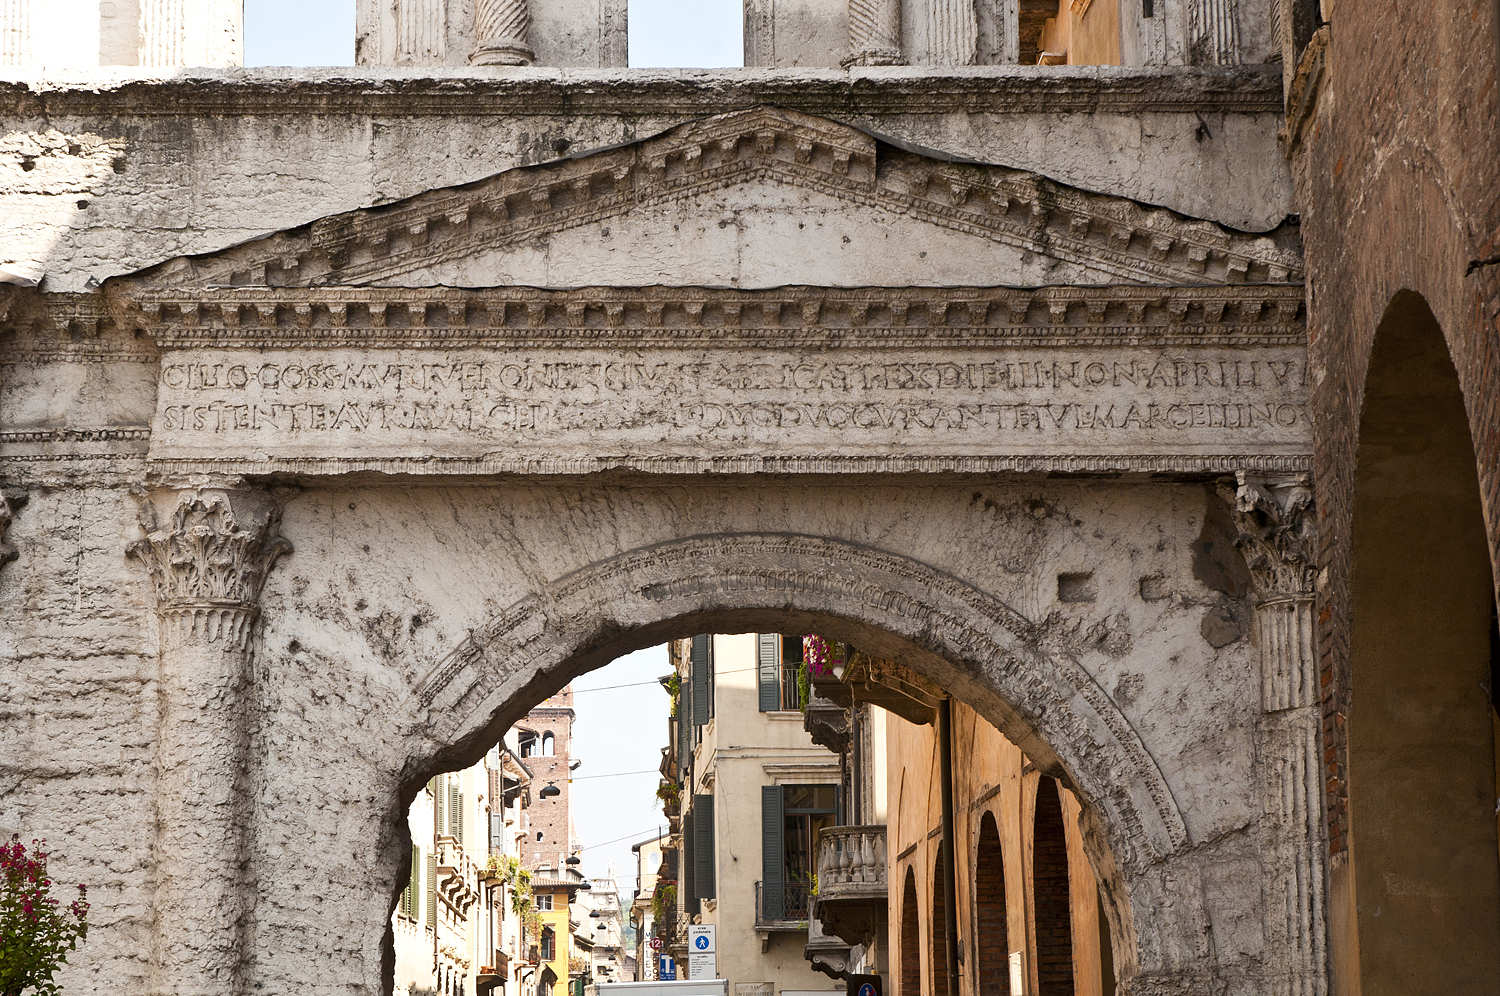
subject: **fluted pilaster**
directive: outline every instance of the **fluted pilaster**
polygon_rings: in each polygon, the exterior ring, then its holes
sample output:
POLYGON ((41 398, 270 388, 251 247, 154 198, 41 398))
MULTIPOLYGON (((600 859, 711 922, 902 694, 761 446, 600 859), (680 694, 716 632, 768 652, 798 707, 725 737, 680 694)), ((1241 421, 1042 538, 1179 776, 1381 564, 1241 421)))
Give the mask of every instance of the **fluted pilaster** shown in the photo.
POLYGON ((153 582, 161 624, 159 729, 156 756, 156 925, 153 952, 153 992, 165 996, 220 996, 242 992, 251 883, 248 877, 250 812, 248 747, 251 668, 251 632, 266 574, 291 545, 277 534, 281 509, 267 494, 246 490, 190 489, 142 501, 142 525, 147 534, 127 551, 146 566, 153 582))
POLYGON ((849 52, 842 61, 845 66, 897 65, 905 63, 900 41, 900 0, 848 0, 848 18, 850 34, 849 52))
POLYGON ((476 11, 476 26, 479 41, 470 61, 474 65, 530 65, 536 58, 528 43, 528 34, 531 18, 527 0, 478 0, 476 11))
POLYGON ((977 58, 978 24, 973 0, 927 0, 927 25, 929 60, 934 65, 960 66, 974 64, 977 58))

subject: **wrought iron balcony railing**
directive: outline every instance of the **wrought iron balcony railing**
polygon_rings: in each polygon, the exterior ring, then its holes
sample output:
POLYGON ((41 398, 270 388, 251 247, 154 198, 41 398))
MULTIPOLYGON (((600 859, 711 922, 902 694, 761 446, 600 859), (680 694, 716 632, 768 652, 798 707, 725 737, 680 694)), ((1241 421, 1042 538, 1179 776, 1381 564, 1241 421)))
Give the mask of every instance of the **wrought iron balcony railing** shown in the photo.
POLYGON ((788 883, 768 888, 758 880, 755 884, 756 904, 756 929, 762 931, 785 930, 800 931, 805 929, 809 915, 809 888, 806 884, 788 883))

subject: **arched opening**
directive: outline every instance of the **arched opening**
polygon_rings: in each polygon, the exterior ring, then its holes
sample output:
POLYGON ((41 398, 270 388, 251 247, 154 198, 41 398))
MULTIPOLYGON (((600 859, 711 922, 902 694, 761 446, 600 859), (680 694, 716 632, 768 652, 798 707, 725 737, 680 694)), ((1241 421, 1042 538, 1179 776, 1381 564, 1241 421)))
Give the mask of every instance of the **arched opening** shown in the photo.
POLYGON ((1439 324, 1420 295, 1405 291, 1393 298, 1376 332, 1360 417, 1351 537, 1348 748, 1349 862, 1334 872, 1350 890, 1341 946, 1355 957, 1337 960, 1359 976, 1343 981, 1349 991, 1374 996, 1420 991, 1489 992, 1500 975, 1500 860, 1496 830, 1494 591, 1471 433, 1459 382, 1439 324))
POLYGON ((555 756, 555 737, 550 731, 542 735, 541 756, 548 757, 555 756))
POLYGON ((1038 783, 1035 811, 1032 866, 1037 986, 1040 996, 1072 996, 1074 988, 1071 906, 1067 843, 1060 798, 1055 779, 1043 776, 1038 783))
MULTIPOLYGON (((800 929, 794 959, 807 947, 807 916, 792 917, 796 878, 786 859, 801 850, 826 884, 821 865, 813 866, 820 824, 793 827, 787 817, 844 813, 847 801, 836 755, 824 773, 747 756, 746 765, 776 782, 735 792, 722 757, 711 785, 702 774, 716 756, 713 737, 749 720, 795 729, 777 694, 789 655, 777 634, 816 632, 899 666, 943 687, 1014 744, 1024 740, 1028 762, 1062 776, 1082 807, 1079 824, 1090 832, 1082 842, 1119 896, 1128 892, 1108 849, 1123 831, 1133 847, 1167 857, 1185 836, 1169 792, 1150 789, 1163 778, 1145 753, 1114 738, 1129 725, 1090 711, 1113 706, 1108 698, 1088 694, 1087 675, 1064 657, 1042 668, 1021 659, 1020 622, 1005 606, 977 592, 923 579, 920 565, 882 560, 872 562, 906 587, 921 585, 923 598, 873 601, 829 576, 821 541, 798 540, 813 549, 804 566, 798 549, 777 553, 776 574, 761 593, 752 583, 736 538, 713 538, 712 558, 684 540, 682 553, 655 548, 623 596, 615 593, 599 637, 538 626, 544 636, 520 649, 498 645, 506 630, 497 623, 476 628, 458 666, 440 660, 414 694, 433 718, 428 732, 446 764, 472 757, 483 738, 508 735, 523 721, 532 729, 548 728, 527 711, 568 682, 603 667, 623 653, 671 641, 671 675, 645 682, 667 692, 673 704, 662 765, 662 807, 671 813, 680 850, 674 850, 677 900, 666 930, 686 934, 693 916, 715 912, 721 924, 733 922, 732 905, 743 901, 740 888, 726 881, 730 861, 757 870, 743 892, 756 906, 746 914, 770 940, 771 953, 788 947, 793 923, 800 929), (726 573, 764 603, 722 611, 699 606, 705 586, 726 573), (945 620, 983 613, 985 629, 966 627, 959 640, 915 610, 924 602, 937 602, 945 620), (1102 791, 1104 771, 1130 771, 1130 792, 1102 791), (815 591, 797 594, 814 607, 787 606, 788 578, 815 591), (696 650, 703 630, 711 631, 713 667, 704 667, 696 650), (743 704, 715 710, 716 690, 743 693, 743 704), (720 807, 747 798, 752 810, 737 818, 720 807), (1074 750, 1081 729, 1092 730, 1085 753, 1074 750), (1026 678, 989 664, 1015 661, 1026 678), (755 840, 732 844, 748 827, 755 840), (1034 700, 1040 683, 1058 686, 1034 700), (631 618, 627 632, 610 620, 631 618), (733 662, 721 641, 735 644, 733 662), (636 605, 629 591, 646 593, 636 605)), ((940 866, 928 893, 935 913, 924 926, 915 878, 901 885, 900 931, 879 931, 897 950, 880 952, 882 971, 898 977, 904 993, 936 996, 949 990, 943 882, 940 866), (929 965, 921 964, 920 944, 930 940, 929 965)), ((592 618, 569 599, 600 597, 588 576, 578 576, 545 602, 547 611, 592 618)), ((1025 839, 1034 815, 1017 800, 1004 839, 1025 839)), ((506 614, 506 626, 530 629, 529 604, 506 614)), ((1135 952, 1134 927, 1127 907, 1114 911, 1135 952)), ((959 855, 962 881, 972 881, 967 850, 959 855)), ((960 904, 956 924, 974 924, 973 911, 960 904)), ((557 852, 556 835, 548 831, 546 854, 557 852)), ((924 823, 917 836, 926 841, 932 824, 924 823)), ((617 569, 607 561, 599 563, 601 575, 617 569)))
POLYGON ((1008 956, 1010 951, 1002 847, 997 823, 992 813, 986 812, 981 821, 975 868, 976 943, 979 993, 1008 996, 1011 992, 1008 956))
POLYGON ((945 878, 942 857, 935 861, 932 876, 932 902, 929 920, 931 928, 929 936, 930 993, 934 996, 949 996, 947 946, 946 935, 947 931, 945 878))
POLYGON ((899 943, 900 949, 899 968, 900 996, 918 996, 921 990, 920 929, 919 902, 914 869, 908 866, 905 877, 900 913, 899 943))

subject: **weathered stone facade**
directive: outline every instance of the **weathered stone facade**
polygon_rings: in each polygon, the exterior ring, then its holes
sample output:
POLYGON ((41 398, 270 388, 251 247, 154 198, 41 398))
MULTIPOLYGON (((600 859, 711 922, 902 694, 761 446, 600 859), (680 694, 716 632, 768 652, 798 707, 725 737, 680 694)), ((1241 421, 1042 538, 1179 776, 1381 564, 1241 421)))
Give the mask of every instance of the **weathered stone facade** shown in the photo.
POLYGON ((360 70, 301 73, 74 71, 0 82, 0 676, 0 826, 53 838, 62 876, 94 887, 96 926, 66 972, 70 993, 376 992, 389 983, 389 917, 407 875, 406 806, 430 775, 470 763, 534 704, 620 652, 700 631, 826 632, 918 670, 970 706, 1076 796, 1124 993, 1322 993, 1345 948, 1324 862, 1343 875, 1351 518, 1360 386, 1381 312, 1402 286, 1423 292, 1453 349, 1488 510, 1496 505, 1495 312, 1496 251, 1493 15, 1485 4, 1435 7, 1422 17, 1469 56, 1463 74, 1442 60, 1397 58, 1374 10, 1347 15, 1350 35, 1308 44, 1284 122, 1281 67, 1260 68, 1273 29, 1294 61, 1306 12, 1203 2, 1116 5, 1122 68, 1003 66, 1022 43, 1006 4, 834 5, 802 35, 777 26, 793 5, 746 4, 748 61, 779 71, 687 74, 606 69, 623 61, 607 2, 580 33, 558 34, 549 4, 484 0, 438 31, 406 0, 414 19, 363 29, 360 70), (1345 57, 1340 107, 1398 108, 1373 124, 1330 110, 1345 57), (1429 105, 1387 95, 1447 93, 1429 105))

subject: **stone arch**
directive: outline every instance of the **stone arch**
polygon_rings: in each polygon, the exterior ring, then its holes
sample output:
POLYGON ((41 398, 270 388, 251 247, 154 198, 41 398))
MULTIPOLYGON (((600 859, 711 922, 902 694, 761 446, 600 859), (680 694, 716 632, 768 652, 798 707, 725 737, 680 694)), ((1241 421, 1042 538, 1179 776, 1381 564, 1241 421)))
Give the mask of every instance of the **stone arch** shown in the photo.
POLYGON ((1425 977, 1444 990, 1477 992, 1500 974, 1500 852, 1494 812, 1496 711, 1494 681, 1500 674, 1500 648, 1496 648, 1494 587, 1473 443, 1464 397, 1442 328, 1423 296, 1406 290, 1393 296, 1375 331, 1359 420, 1352 508, 1347 772, 1350 861, 1335 874, 1335 904, 1346 904, 1354 942, 1345 985, 1375 996, 1406 990, 1412 978, 1425 977))
POLYGON ((920 925, 917 887, 914 869, 909 864, 906 870, 900 910, 899 943, 899 996, 918 996, 921 991, 920 925))
POLYGON ((685 538, 630 551, 568 574, 494 615, 421 679, 402 708, 430 743, 430 755, 412 761, 408 779, 415 782, 472 751, 522 716, 528 704, 623 653, 701 629, 807 626, 908 664, 971 705, 1046 771, 1063 780, 1097 821, 1111 853, 1105 864, 1135 865, 1169 856, 1189 842, 1185 823, 1161 771, 1125 715, 1077 660, 1049 642, 1039 627, 998 599, 931 566, 890 552, 823 537, 781 533, 743 533, 685 538))
POLYGON ((1021 613, 962 579, 905 556, 845 540, 795 533, 741 532, 684 537, 610 556, 542 585, 472 629, 469 637, 423 675, 395 711, 409 736, 402 790, 481 751, 537 702, 574 678, 636 649, 702 631, 819 631, 911 666, 968 704, 1080 799, 1086 848, 1120 927, 1116 954, 1128 976, 1161 962, 1172 926, 1152 920, 1138 936, 1138 912, 1152 908, 1162 861, 1178 857, 1189 842, 1185 822, 1161 770, 1130 722, 1079 661, 1021 613))
POLYGON ((1009 945, 1005 875, 1002 846, 995 814, 986 809, 981 817, 974 864, 975 872, 974 898, 975 922, 975 944, 978 992, 997 996, 1008 996, 1011 992, 1008 961, 1009 945))

